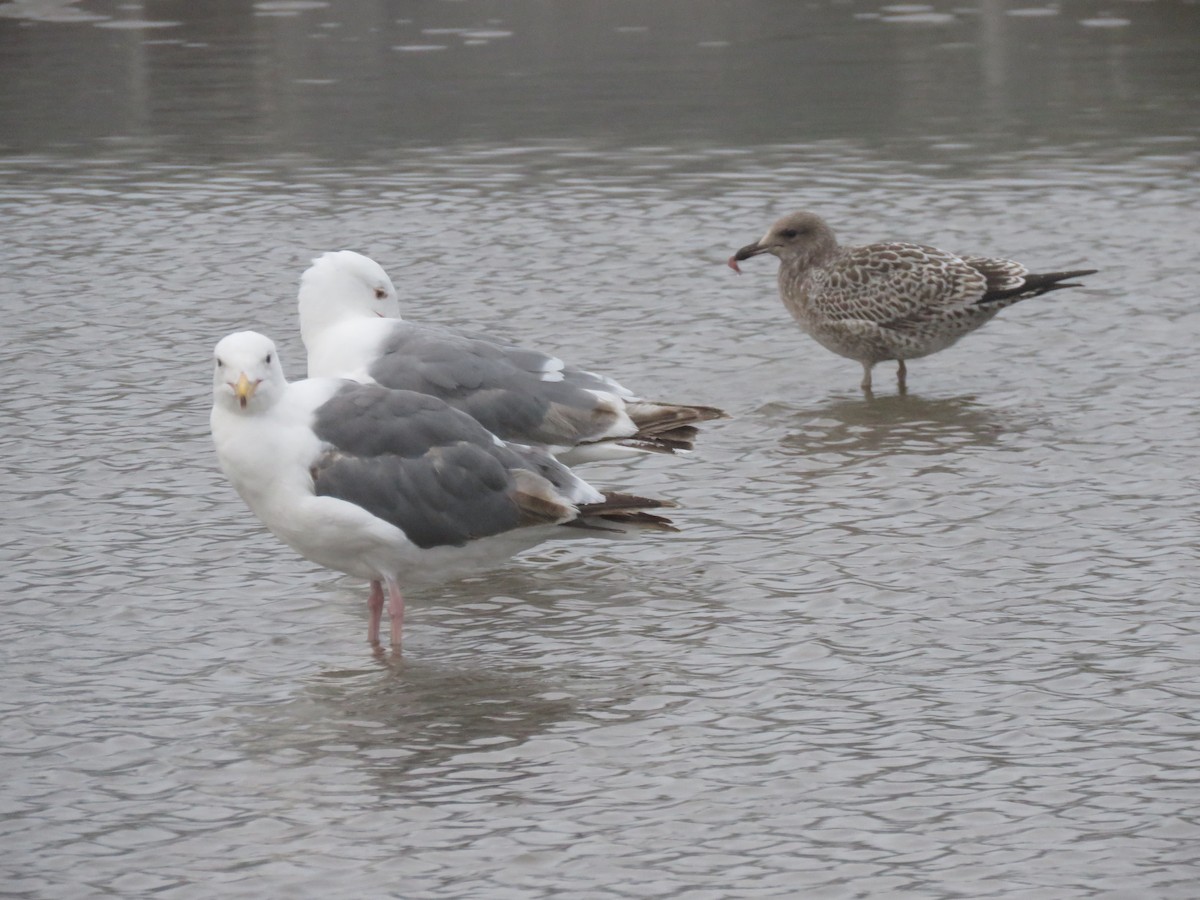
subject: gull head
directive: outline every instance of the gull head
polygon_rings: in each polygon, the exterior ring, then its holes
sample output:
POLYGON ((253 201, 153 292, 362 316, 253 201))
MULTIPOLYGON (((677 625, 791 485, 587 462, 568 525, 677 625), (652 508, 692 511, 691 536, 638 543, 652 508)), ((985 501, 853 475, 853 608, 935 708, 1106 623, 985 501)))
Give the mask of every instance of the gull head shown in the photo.
POLYGON ((249 413, 268 408, 276 401, 287 384, 274 342, 263 335, 249 330, 229 335, 217 343, 214 353, 214 403, 239 412, 249 413))
POLYGON ((311 265, 301 276, 298 301, 302 330, 320 329, 349 318, 400 318, 400 307, 395 287, 383 268, 370 258, 353 251, 344 250, 326 253, 314 259, 311 265))
POLYGON ((810 212, 797 212, 778 220, 761 239, 738 250, 728 261, 729 266, 740 273, 739 262, 766 253, 774 254, 785 265, 799 266, 805 268, 822 262, 836 250, 838 245, 833 231, 821 218, 810 212))

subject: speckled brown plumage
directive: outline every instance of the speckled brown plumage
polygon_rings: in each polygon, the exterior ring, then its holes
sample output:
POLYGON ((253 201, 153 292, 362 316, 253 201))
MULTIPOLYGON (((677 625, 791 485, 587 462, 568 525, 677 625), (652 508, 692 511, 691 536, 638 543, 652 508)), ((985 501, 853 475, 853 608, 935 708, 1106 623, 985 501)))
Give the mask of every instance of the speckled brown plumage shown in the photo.
POLYGON ((994 317, 999 311, 1023 299, 1074 285, 1065 281, 1097 271, 1088 269, 1034 275, 1018 262, 1002 258, 962 256, 929 246, 902 242, 885 242, 853 247, 840 247, 832 230, 819 216, 801 211, 776 222, 761 240, 741 248, 728 262, 738 272, 738 262, 763 253, 772 253, 780 259, 779 284, 782 301, 802 328, 827 349, 860 362, 864 368, 863 391, 871 390, 871 368, 878 362, 897 359, 899 390, 906 390, 906 360, 922 357, 946 348, 994 317))

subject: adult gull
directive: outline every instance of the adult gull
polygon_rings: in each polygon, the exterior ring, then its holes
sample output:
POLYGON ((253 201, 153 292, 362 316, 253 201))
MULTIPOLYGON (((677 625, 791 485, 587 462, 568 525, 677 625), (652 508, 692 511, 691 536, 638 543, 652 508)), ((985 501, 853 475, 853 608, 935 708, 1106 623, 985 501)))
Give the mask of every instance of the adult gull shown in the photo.
POLYGON ((382 266, 364 255, 345 250, 321 254, 301 276, 298 301, 302 337, 307 351, 309 377, 342 376, 432 395, 467 413, 504 440, 542 446, 571 463, 656 451, 669 453, 692 448, 698 422, 725 417, 714 407, 646 401, 610 378, 571 366, 554 356, 537 350, 503 344, 484 336, 403 320, 395 288, 382 266))
POLYGON ((400 646, 404 603, 401 585, 432 583, 495 565, 521 550, 554 536, 611 534, 637 528, 675 531, 668 519, 649 511, 671 505, 663 501, 596 490, 543 450, 502 441, 468 415, 431 396, 343 379, 310 379, 288 383, 272 340, 255 332, 237 332, 215 345, 211 431, 221 467, 249 508, 280 540, 314 563, 370 581, 368 641, 377 646, 386 589, 393 647, 400 646))
POLYGON ((740 274, 739 262, 769 252, 780 259, 778 282, 782 300, 801 328, 832 352, 860 362, 863 368, 862 390, 871 391, 873 365, 886 360, 897 360, 899 392, 906 391, 906 360, 926 356, 946 348, 986 323, 1001 310, 1022 300, 1064 288, 1081 286, 1068 280, 1091 274, 1098 270, 1074 270, 1035 275, 1019 262, 1003 258, 960 255, 929 246, 903 242, 886 242, 850 247, 840 246, 831 227, 811 212, 797 212, 774 223, 763 238, 738 250, 728 262, 740 274))

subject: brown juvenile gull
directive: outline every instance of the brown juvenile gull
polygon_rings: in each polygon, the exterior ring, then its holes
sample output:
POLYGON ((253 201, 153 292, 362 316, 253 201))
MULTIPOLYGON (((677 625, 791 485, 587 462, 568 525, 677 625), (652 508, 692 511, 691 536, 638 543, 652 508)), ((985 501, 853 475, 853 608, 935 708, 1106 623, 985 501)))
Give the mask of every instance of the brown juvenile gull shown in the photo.
POLYGON ((386 585, 393 648, 399 649, 403 614, 402 584, 433 583, 497 565, 515 553, 553 537, 618 534, 638 528, 675 531, 667 518, 648 511, 672 505, 668 502, 596 490, 543 450, 503 442, 471 417, 430 396, 342 379, 311 379, 287 382, 274 343, 260 333, 240 331, 225 338, 215 348, 211 429, 221 467, 247 505, 271 532, 307 559, 329 568, 370 581, 368 641, 377 646, 386 585))
POLYGON ((906 392, 906 360, 930 355, 947 347, 1020 300, 1076 285, 1066 280, 1092 274, 1098 270, 1076 270, 1033 275, 1023 264, 1003 258, 962 256, 925 245, 902 242, 885 242, 853 247, 840 247, 831 228, 817 215, 799 211, 776 222, 762 239, 739 249, 727 263, 740 274, 738 262, 763 253, 773 253, 781 262, 778 278, 782 301, 803 330, 832 352, 860 362, 863 368, 862 390, 870 392, 872 366, 886 360, 897 360, 899 392, 906 392))
POLYGON ((340 376, 435 396, 472 416, 501 439, 545 447, 569 464, 652 452, 670 453, 692 449, 697 423, 726 416, 714 407, 647 401, 610 378, 571 366, 549 353, 495 342, 491 337, 402 320, 395 287, 382 267, 366 256, 346 250, 321 254, 301 276, 298 302, 302 337, 307 351, 309 377, 340 376))

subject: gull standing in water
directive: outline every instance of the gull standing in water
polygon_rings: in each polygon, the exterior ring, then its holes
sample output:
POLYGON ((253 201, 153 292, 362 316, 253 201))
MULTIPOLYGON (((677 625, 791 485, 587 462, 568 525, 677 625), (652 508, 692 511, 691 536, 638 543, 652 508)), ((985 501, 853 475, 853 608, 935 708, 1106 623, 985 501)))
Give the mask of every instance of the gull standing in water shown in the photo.
POLYGON ((906 360, 923 357, 947 348, 968 333, 981 327, 1003 309, 1024 299, 1078 285, 1069 281, 1098 270, 1074 270, 1035 275, 1020 263, 1005 258, 959 255, 921 244, 887 241, 860 246, 840 246, 831 227, 811 212, 798 212, 777 221, 761 239, 739 249, 727 263, 740 274, 739 262, 769 252, 780 259, 778 279, 782 301, 804 331, 832 352, 860 362, 863 368, 862 391, 871 392, 873 365, 886 360, 897 360, 899 392, 906 392, 906 360))
POLYGON ((555 536, 613 534, 639 528, 674 531, 668 519, 648 511, 672 505, 668 502, 596 490, 543 450, 504 442, 466 414, 431 396, 343 379, 286 381, 274 342, 256 332, 239 332, 222 339, 215 348, 211 429, 221 467, 250 509, 278 538, 314 563, 370 581, 368 641, 377 646, 386 589, 393 647, 399 650, 404 606, 401 585, 436 582, 499 564, 515 553, 555 536))

